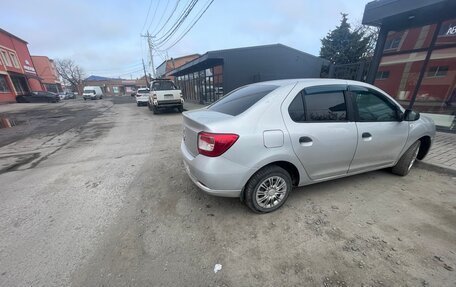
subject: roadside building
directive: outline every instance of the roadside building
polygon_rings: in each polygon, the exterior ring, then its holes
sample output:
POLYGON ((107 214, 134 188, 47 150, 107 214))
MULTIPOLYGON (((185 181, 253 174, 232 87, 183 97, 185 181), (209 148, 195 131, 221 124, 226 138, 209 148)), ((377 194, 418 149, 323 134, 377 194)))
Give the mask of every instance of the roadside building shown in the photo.
POLYGON ((193 55, 188 55, 176 58, 171 58, 168 60, 166 60, 158 66, 156 70, 156 74, 157 78, 168 78, 174 81, 174 77, 169 75, 169 72, 193 60, 201 56, 199 55, 201 54, 191 54, 193 55))
POLYGON ((84 80, 83 83, 84 86, 99 86, 102 90, 105 95, 110 96, 118 96, 129 95, 135 91, 139 88, 143 87, 147 87, 146 81, 145 77, 133 80, 110 78, 92 75, 84 80))
POLYGON ((37 74, 40 78, 45 90, 51 92, 57 93, 63 91, 62 88, 54 61, 45 56, 31 56, 37 74))
POLYGON ((14 102, 17 95, 23 94, 32 90, 37 91, 42 91, 43 89, 40 79, 36 72, 34 65, 27 46, 29 44, 20 38, 0 28, 0 103, 14 102))
POLYGON ((367 4, 364 11, 363 24, 380 27, 379 36, 367 81, 381 88, 394 97, 406 108, 412 108, 433 118, 440 130, 455 131, 456 99, 456 0, 422 0, 418 1, 400 0, 377 0, 367 4))
POLYGON ((205 104, 214 102, 227 93, 241 86, 248 84, 262 81, 292 78, 319 78, 322 66, 328 61, 323 59, 292 48, 281 44, 275 44, 271 45, 259 46, 214 51, 210 51, 195 59, 167 73, 175 77, 175 81, 182 90, 184 98, 188 101, 205 104))

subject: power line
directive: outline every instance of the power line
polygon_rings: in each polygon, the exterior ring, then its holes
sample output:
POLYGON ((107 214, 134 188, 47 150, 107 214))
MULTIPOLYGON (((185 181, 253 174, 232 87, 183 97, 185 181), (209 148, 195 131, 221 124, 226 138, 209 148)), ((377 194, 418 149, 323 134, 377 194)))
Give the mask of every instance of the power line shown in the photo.
POLYGON ((170 19, 171 19, 178 7, 180 2, 180 0, 178 0, 171 13, 161 28, 156 32, 155 33, 155 34, 159 34, 168 23, 170 19))
MULTIPOLYGON (((167 0, 165 8, 163 12, 162 14, 161 12, 161 16, 157 24, 156 25, 157 28, 160 24, 163 18, 166 13, 167 9, 169 5, 170 0, 167 0)), ((155 32, 152 32, 156 29, 153 29, 151 33, 153 34, 155 32)))
POLYGON ((211 5, 214 1, 215 0, 210 0, 209 4, 206 7, 196 19, 189 27, 174 43, 164 50, 168 50, 175 46, 175 45, 181 41, 183 37, 188 34, 188 33, 196 24, 201 18, 211 5))
POLYGON ((158 46, 163 44, 168 40, 175 34, 191 12, 195 6, 198 2, 198 0, 192 0, 188 7, 187 7, 181 15, 181 16, 171 29, 161 37, 157 39, 156 40, 155 44, 158 46))
POLYGON ((141 30, 142 31, 143 31, 147 22, 150 11, 152 4, 153 0, 150 0, 148 10, 145 21, 141 30))
POLYGON ((162 0, 158 0, 157 5, 154 11, 154 13, 152 17, 152 19, 147 29, 148 30, 149 30, 151 26, 155 19, 156 12, 158 11, 158 6, 159 8, 160 2, 162 0))

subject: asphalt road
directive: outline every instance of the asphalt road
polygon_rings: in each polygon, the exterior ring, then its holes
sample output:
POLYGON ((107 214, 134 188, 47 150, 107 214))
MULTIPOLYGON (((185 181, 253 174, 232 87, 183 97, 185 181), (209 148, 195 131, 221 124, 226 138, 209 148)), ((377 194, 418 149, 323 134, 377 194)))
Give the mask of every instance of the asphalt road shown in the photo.
POLYGON ((185 175, 179 152, 182 119, 179 113, 152 114, 146 107, 137 107, 130 97, 88 101, 67 101, 58 104, 18 105, 0 106, 0 115, 18 123, 16 127, 0 130, 0 286, 363 286, 456 286, 456 178, 416 168, 406 177, 397 177, 384 170, 296 189, 282 208, 271 214, 261 215, 253 214, 236 199, 210 197, 200 192, 185 175), (214 274, 214 264, 222 264, 222 269, 214 274))

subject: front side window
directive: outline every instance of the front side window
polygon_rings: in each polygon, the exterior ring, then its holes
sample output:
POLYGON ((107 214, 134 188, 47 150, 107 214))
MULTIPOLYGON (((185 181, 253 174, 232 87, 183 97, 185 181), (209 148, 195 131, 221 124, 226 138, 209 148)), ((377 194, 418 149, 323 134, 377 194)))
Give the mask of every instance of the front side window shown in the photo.
POLYGON ((279 87, 275 85, 253 85, 249 86, 242 87, 228 94, 210 106, 208 109, 214 111, 231 115, 236 116, 240 114, 248 109, 265 96, 277 88, 279 87))
POLYGON ((355 104, 357 108, 358 114, 358 120, 361 122, 375 122, 396 121, 398 120, 397 111, 397 107, 396 107, 382 96, 368 91, 355 91, 353 92, 355 104))
POLYGON ((326 122, 331 121, 347 121, 347 110, 345 102, 344 94, 341 90, 336 92, 330 92, 311 94, 306 94, 304 98, 305 99, 305 103, 307 118, 308 121, 322 121, 326 122))

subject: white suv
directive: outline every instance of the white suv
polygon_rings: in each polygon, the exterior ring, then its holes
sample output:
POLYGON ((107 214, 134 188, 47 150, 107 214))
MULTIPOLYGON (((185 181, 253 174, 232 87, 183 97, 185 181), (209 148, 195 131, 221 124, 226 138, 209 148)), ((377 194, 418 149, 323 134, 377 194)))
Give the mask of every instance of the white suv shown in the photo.
POLYGON ((157 79, 151 82, 150 89, 150 94, 148 103, 149 109, 153 111, 155 115, 159 110, 164 109, 177 108, 179 112, 183 112, 183 105, 184 101, 182 97, 182 93, 171 80, 163 79, 164 80, 157 79))
POLYGON ((147 105, 150 93, 148 88, 141 88, 139 89, 138 89, 135 97, 137 105, 137 106, 146 105, 147 105))

